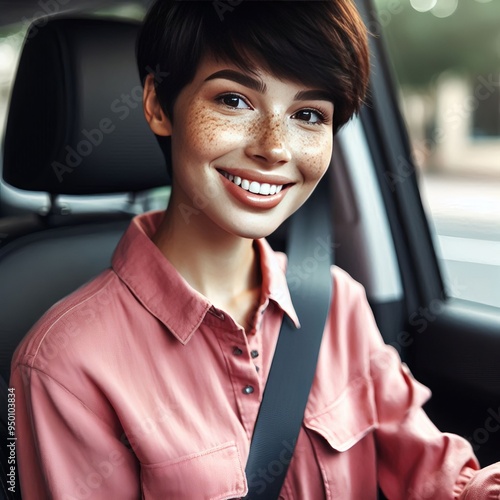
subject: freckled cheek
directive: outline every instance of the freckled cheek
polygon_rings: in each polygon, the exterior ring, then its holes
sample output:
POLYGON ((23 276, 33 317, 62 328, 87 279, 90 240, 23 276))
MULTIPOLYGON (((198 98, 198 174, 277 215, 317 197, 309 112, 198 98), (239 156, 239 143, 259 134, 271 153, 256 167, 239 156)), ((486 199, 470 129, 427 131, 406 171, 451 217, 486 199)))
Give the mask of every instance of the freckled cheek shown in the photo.
POLYGON ((222 119, 214 116, 209 113, 195 113, 187 122, 184 128, 183 141, 188 148, 197 150, 206 154, 214 154, 223 153, 228 147, 241 145, 248 133, 248 128, 246 124, 222 119))
POLYGON ((295 152, 297 163, 306 181, 317 181, 324 173, 328 167, 331 159, 332 151, 332 140, 329 136, 319 136, 311 138, 307 140, 302 139, 297 141, 298 147, 295 152))

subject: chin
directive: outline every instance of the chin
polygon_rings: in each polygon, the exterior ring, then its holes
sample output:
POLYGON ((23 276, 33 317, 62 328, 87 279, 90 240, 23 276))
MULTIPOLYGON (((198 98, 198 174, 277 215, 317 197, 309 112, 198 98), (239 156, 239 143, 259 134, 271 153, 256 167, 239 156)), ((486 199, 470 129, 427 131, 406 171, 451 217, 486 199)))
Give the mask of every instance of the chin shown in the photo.
POLYGON ((225 215, 217 214, 218 218, 211 218, 218 226, 228 233, 238 237, 249 239, 258 239, 265 238, 272 234, 286 219, 288 219, 293 211, 292 207, 284 207, 279 211, 261 213, 236 212, 233 218, 229 218, 225 215))
POLYGON ((232 231, 231 232, 237 236, 244 238, 251 239, 257 239, 266 238, 274 232, 279 226, 283 221, 278 224, 274 225, 269 225, 257 227, 249 227, 244 230, 240 227, 232 231))

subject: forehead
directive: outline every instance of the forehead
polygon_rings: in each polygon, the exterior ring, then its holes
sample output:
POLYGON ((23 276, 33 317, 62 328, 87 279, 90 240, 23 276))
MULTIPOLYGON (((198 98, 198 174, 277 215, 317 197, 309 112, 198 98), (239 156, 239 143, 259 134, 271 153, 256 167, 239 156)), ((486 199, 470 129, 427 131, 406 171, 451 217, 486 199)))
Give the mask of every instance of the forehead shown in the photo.
POLYGON ((193 81, 200 83, 220 78, 230 80, 249 88, 260 93, 266 93, 269 85, 273 83, 282 88, 286 88, 291 91, 298 92, 306 90, 315 90, 315 95, 310 98, 321 99, 331 101, 331 96, 327 89, 311 82, 302 81, 295 77, 289 77, 277 74, 271 71, 266 63, 260 61, 255 59, 249 59, 249 65, 244 67, 234 62, 227 59, 216 58, 212 56, 206 56, 201 59, 194 76, 193 81))

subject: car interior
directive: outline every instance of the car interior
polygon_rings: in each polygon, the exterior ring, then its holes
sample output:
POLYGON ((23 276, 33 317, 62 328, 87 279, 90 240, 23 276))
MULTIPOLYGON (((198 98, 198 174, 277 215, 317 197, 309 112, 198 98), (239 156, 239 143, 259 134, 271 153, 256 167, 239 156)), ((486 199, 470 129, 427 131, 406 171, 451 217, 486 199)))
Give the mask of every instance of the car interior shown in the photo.
MULTIPOLYGON (((139 21, 87 13, 97 6, 107 7, 114 2, 75 2, 64 12, 61 1, 56 13, 35 24, 27 31, 10 96, 0 159, 2 182, 0 186, 0 433, 1 443, 7 442, 7 395, 11 358, 16 347, 35 322, 52 305, 108 267, 115 246, 134 214, 167 205, 168 181, 162 153, 143 116, 134 50, 139 21), (24 196, 30 203, 12 202, 24 196)), ((422 206, 414 174, 391 190, 386 181, 386 172, 397 171, 398 158, 409 158, 409 143, 397 101, 397 95, 382 39, 372 38, 373 73, 369 98, 362 112, 338 133, 327 181, 333 222, 335 263, 364 285, 378 325, 386 342, 394 346, 419 380, 431 388, 434 396, 426 409, 439 428, 469 437, 483 425, 490 409, 497 412, 500 389, 500 366, 497 361, 500 344, 500 312, 495 308, 448 298, 435 253, 432 233, 422 206), (440 311, 421 333, 410 318, 423 318, 431 303, 440 311)), ((33 2, 0 2, 0 10, 8 15, 1 24, 11 24, 41 9, 33 2)), ((500 433, 492 433, 476 452, 483 466, 500 459, 500 433)), ((17 488, 14 494, 7 486, 8 454, 2 444, 1 453, 3 498, 22 498, 17 488)), ((268 238, 274 249, 286 250, 286 223, 268 238)), ((367 22, 374 21, 375 12, 370 1, 356 1, 367 22)))

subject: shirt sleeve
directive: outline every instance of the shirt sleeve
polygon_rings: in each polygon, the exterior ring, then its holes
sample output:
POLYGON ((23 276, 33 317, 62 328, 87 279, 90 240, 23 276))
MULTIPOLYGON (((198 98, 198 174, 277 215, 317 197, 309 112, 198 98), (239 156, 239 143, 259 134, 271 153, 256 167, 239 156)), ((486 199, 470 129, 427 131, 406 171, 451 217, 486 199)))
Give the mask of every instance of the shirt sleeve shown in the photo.
POLYGON ((469 443, 457 435, 440 432, 423 411, 422 406, 430 396, 430 391, 415 380, 405 365, 400 362, 399 357, 393 348, 387 347, 378 351, 372 358, 372 374, 378 421, 378 427, 375 432, 378 452, 378 469, 380 486, 388 498, 406 500, 434 499, 451 500, 456 498, 457 483, 462 484, 470 470, 477 470, 479 466, 469 443))
POLYGON ((15 367, 11 379, 11 386, 15 388, 16 400, 16 425, 17 451, 22 497, 26 500, 64 500, 81 498, 137 500, 140 496, 138 467, 134 456, 123 443, 119 432, 97 415, 64 386, 43 372, 21 364, 15 367))
POLYGON ((462 488, 457 491, 459 500, 498 500, 500 497, 500 463, 496 463, 477 471, 470 471, 468 475, 470 479, 464 483, 462 488))
POLYGON ((481 470, 469 442, 460 436, 439 431, 430 420, 422 408, 431 395, 430 390, 414 379, 406 365, 402 363, 397 352, 394 348, 383 343, 370 311, 365 311, 368 323, 375 333, 371 341, 371 376, 373 381, 375 403, 377 410, 378 426, 375 432, 377 446, 379 483, 385 495, 392 500, 421 500, 425 499, 454 500, 473 500, 499 498, 500 484, 500 463, 481 470))

